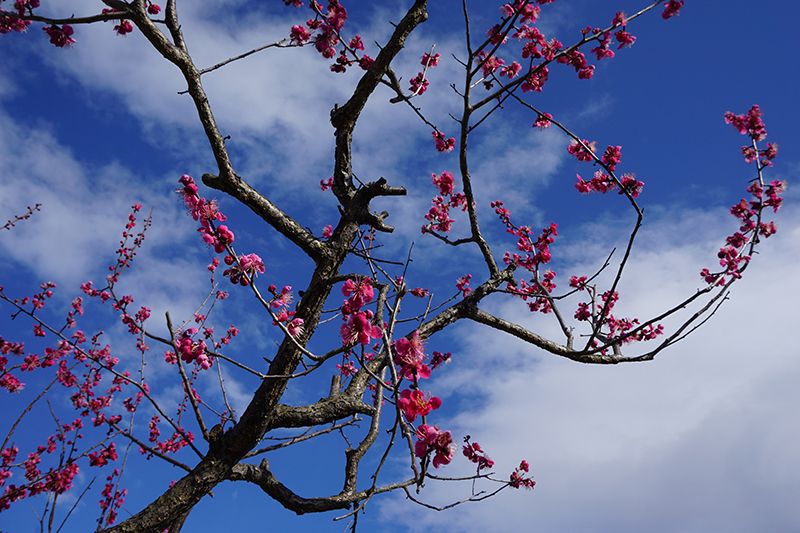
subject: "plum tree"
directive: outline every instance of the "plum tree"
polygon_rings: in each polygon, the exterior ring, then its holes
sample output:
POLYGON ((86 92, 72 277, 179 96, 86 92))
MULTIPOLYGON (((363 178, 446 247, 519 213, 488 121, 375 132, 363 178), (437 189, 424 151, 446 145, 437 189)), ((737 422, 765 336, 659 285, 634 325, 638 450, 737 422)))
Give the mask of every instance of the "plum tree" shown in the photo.
MULTIPOLYGON (((34 496, 46 503, 39 523, 52 530, 59 496, 72 489, 82 467, 105 472, 97 527, 109 531, 179 531, 192 509, 222 481, 252 483, 285 508, 299 514, 340 510, 353 524, 375 495, 397 490, 428 508, 419 491, 427 480, 469 483, 471 490, 448 506, 487 498, 506 488, 533 488, 535 483, 524 458, 512 472, 494 473, 494 461, 467 435, 460 450, 475 472, 466 478, 441 475, 457 454, 454 436, 435 419, 443 403, 427 383, 452 357, 450 352, 428 350, 427 340, 457 323, 470 322, 508 334, 544 352, 585 364, 611 365, 649 361, 687 336, 714 314, 752 260, 757 246, 777 230, 768 217, 780 207, 784 183, 766 176, 777 153, 756 105, 742 114, 726 113, 723 118, 748 139, 741 153, 752 170, 745 198, 730 209, 736 223, 718 251, 719 267, 702 268, 698 289, 651 317, 623 316, 617 312, 621 285, 645 215, 639 199, 646 185, 631 172, 621 172, 622 147, 601 145, 572 131, 556 113, 541 108, 534 96, 544 90, 553 70, 572 68, 581 81, 595 77, 597 64, 634 45, 636 24, 645 16, 677 17, 683 0, 652 0, 630 15, 618 11, 602 27, 586 26, 570 44, 544 34, 537 20, 554 0, 518 0, 500 5, 499 17, 487 28, 476 28, 466 0, 452 6, 465 28, 463 50, 452 50, 463 80, 451 90, 461 109, 450 128, 434 123, 421 103, 443 56, 432 47, 419 58, 419 70, 405 82, 393 66, 409 37, 429 17, 427 0, 412 1, 385 41, 372 47, 349 30, 347 10, 341 1, 283 0, 301 13, 284 37, 204 68, 195 63, 179 20, 177 2, 103 0, 101 13, 84 16, 58 14, 58 4, 40 6, 39 0, 0 0, 0 33, 29 32, 38 25, 55 48, 73 47, 80 38, 79 26, 109 22, 119 36, 138 32, 181 76, 217 166, 201 176, 203 185, 245 205, 314 267, 302 291, 281 283, 286 276, 270 269, 218 202, 187 173, 178 178, 178 193, 212 255, 209 292, 191 321, 158 320, 119 285, 145 241, 152 220, 134 203, 108 275, 101 283, 85 282, 60 321, 52 309, 55 284, 46 282, 30 296, 0 292, 14 319, 29 321, 34 338, 25 345, 21 328, 0 337, 0 386, 10 393, 27 395, 1 446, 0 510, 34 496), (241 176, 203 85, 204 76, 268 49, 313 47, 336 73, 357 71, 358 80, 350 96, 329 112, 335 140, 331 175, 318 183, 335 198, 340 217, 317 234, 241 176), (558 129, 568 141, 567 152, 589 170, 573 185, 579 195, 611 195, 630 209, 632 223, 623 249, 599 258, 595 271, 570 273, 567 289, 558 291, 551 248, 559 234, 556 222, 535 229, 512 216, 506 198, 480 198, 470 138, 512 107, 538 129, 558 129), (420 215, 422 238, 439 241, 454 260, 467 249, 479 252, 483 271, 462 274, 445 290, 412 269, 413 249, 399 257, 381 248, 392 236, 388 211, 377 210, 376 202, 400 202, 408 189, 376 175, 361 180, 354 171, 354 133, 364 109, 381 87, 418 119, 433 151, 456 154, 457 167, 432 173, 430 209, 420 215), (341 435, 344 460, 340 491, 329 495, 302 495, 280 480, 264 455, 315 439, 341 435), (211 311, 228 297, 230 290, 248 293, 259 319, 277 329, 281 340, 264 361, 235 350, 236 325, 219 334, 212 327, 211 311), (138 512, 119 522, 117 517, 127 493, 122 484, 130 450, 181 471, 180 477, 138 512), (140 357, 123 356, 82 327, 85 299, 107 305, 129 331, 140 357), (520 300, 532 312, 554 320, 562 337, 553 338, 493 313, 482 303, 497 297, 520 300), (311 375, 330 379, 329 391, 317 401, 296 405, 285 398, 290 383, 306 384, 311 375), (233 408, 220 369, 223 364, 254 382, 243 411, 233 408), (181 387, 178 399, 158 395, 144 366, 162 363, 181 387), (55 430, 40 436, 30 418, 50 396, 55 430), (486 235, 486 224, 499 225, 510 238, 502 251, 486 235), (404 459, 404 477, 384 476, 390 460, 404 459), (216 390, 196 386, 213 372, 220 372, 216 390), (490 206, 500 222, 479 218, 479 206, 490 206), (29 449, 17 446, 22 432, 29 449)), ((35 204, 2 227, 10 231, 45 207, 35 204)))

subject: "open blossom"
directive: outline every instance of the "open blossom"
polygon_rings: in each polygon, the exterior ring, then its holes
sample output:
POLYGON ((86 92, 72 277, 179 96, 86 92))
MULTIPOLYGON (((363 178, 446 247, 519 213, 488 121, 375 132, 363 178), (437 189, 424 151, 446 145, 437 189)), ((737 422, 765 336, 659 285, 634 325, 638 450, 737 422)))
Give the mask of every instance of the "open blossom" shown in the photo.
POLYGON ((724 114, 725 123, 733 125, 742 135, 747 134, 756 141, 760 141, 766 138, 767 132, 762 117, 760 107, 754 104, 746 114, 736 115, 729 111, 724 114))
POLYGON ((454 190, 454 178, 453 174, 448 171, 443 171, 440 175, 432 174, 432 180, 434 184, 438 187, 440 194, 444 196, 453 194, 454 190))
POLYGON ((382 329, 378 326, 371 323, 374 314, 369 310, 365 312, 359 312, 352 314, 346 322, 340 327, 340 335, 345 345, 349 344, 358 343, 364 345, 370 344, 371 339, 379 339, 382 334, 382 329))
POLYGON ((636 41, 636 37, 625 30, 619 30, 615 33, 615 37, 619 44, 618 48, 629 47, 633 45, 636 41))
POLYGON ((438 53, 432 55, 428 53, 424 53, 421 59, 421 64, 429 68, 433 68, 439 65, 440 54, 438 53))
POLYGON ((395 355, 394 362, 400 367, 399 371, 400 375, 410 379, 414 377, 421 379, 426 379, 430 377, 431 370, 424 362, 425 356, 423 343, 416 329, 409 337, 403 337, 395 341, 393 345, 395 355))
POLYGON ((662 14, 662 19, 668 19, 679 14, 679 12, 684 5, 684 0, 668 0, 665 4, 665 8, 662 14))
POLYGON ((467 436, 466 443, 463 447, 463 455, 472 462, 478 464, 478 470, 489 469, 494 466, 494 461, 488 457, 477 442, 469 443, 467 436))
POLYGON ((225 256, 225 262, 231 267, 224 271, 223 275, 229 277, 232 283, 247 286, 257 274, 263 274, 265 271, 265 267, 261 257, 254 253, 241 255, 235 261, 231 255, 225 256))
POLYGON ((353 313, 359 310, 365 305, 371 302, 374 297, 374 289, 370 278, 365 277, 356 280, 350 279, 346 280, 342 287, 342 294, 349 298, 343 303, 342 310, 345 315, 353 313))
POLYGON ((529 470, 529 464, 523 459, 520 464, 510 476, 509 485, 514 488, 520 488, 533 489, 536 483, 528 474, 529 470))
POLYGON ((436 426, 432 426, 425 424, 418 426, 416 434, 418 440, 415 444, 415 455, 420 458, 425 458, 429 453, 434 453, 433 464, 434 468, 439 468, 439 466, 448 464, 452 461, 453 455, 453 444, 452 437, 449 431, 442 431, 436 426))
POLYGON ((311 37, 311 33, 309 31, 305 26, 299 25, 292 25, 290 33, 290 37, 291 43, 297 45, 301 45, 309 41, 311 37))
POLYGON ((303 333, 304 329, 304 320, 301 318, 294 318, 287 326, 287 330, 292 337, 296 338, 303 333))
POLYGON ((114 29, 117 34, 121 36, 127 35, 133 31, 133 27, 132 23, 128 20, 122 19, 120 23, 114 26, 114 29))
POLYGON ((43 29, 48 35, 50 39, 50 43, 57 47, 65 47, 75 43, 76 41, 71 37, 74 32, 73 28, 68 24, 64 24, 63 26, 52 25, 43 27, 43 29))
POLYGON ((322 233, 323 238, 330 238, 333 234, 333 226, 329 224, 329 225, 324 226, 322 233))
POLYGON ((472 290, 469 285, 472 277, 471 273, 466 275, 459 277, 456 282, 456 288, 461 292, 464 297, 468 296, 472 290))
POLYGON ((420 95, 424 93, 427 89, 429 85, 429 82, 422 72, 419 72, 415 77, 410 80, 410 85, 409 90, 415 95, 420 95))
POLYGON ((550 127, 553 116, 549 113, 540 113, 537 118, 533 125, 533 126, 538 128, 543 129, 550 127))
POLYGON ((436 396, 431 397, 419 390, 413 390, 407 389, 402 391, 397 402, 398 406, 403 412, 406 418, 409 422, 413 422, 417 416, 427 416, 431 411, 440 408, 442 401, 436 396))
POLYGON ((581 143, 574 141, 567 147, 567 151, 575 157, 578 161, 587 162, 593 161, 593 155, 596 151, 596 143, 583 139, 581 143))
POLYGON ((446 138, 444 134, 438 131, 433 131, 432 135, 435 142, 436 149, 440 152, 449 152, 453 150, 455 145, 455 141, 456 141, 454 137, 446 138))

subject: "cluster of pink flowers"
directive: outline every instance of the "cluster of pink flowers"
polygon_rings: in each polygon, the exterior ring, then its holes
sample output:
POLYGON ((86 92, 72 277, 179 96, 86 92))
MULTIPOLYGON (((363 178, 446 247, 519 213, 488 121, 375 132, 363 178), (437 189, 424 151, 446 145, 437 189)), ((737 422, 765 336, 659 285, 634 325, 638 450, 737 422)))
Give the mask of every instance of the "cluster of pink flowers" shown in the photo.
POLYGON ((418 389, 413 390, 406 389, 401 392, 397 402, 398 406, 402 411, 409 422, 414 422, 417 416, 425 417, 433 410, 438 409, 442 404, 441 399, 435 396, 426 395, 424 392, 418 389))
POLYGON ((418 331, 415 330, 410 336, 400 338, 393 343, 394 357, 394 361, 399 367, 399 376, 415 381, 419 379, 428 379, 431 374, 431 369, 428 365, 424 363, 426 355, 424 351, 423 342, 419 335, 418 331))
POLYGON ((761 180, 760 174, 764 168, 772 165, 772 161, 777 155, 777 145, 770 142, 764 150, 757 149, 757 143, 768 136, 759 105, 753 105, 747 113, 739 115, 727 111, 724 116, 725 122, 732 125, 740 134, 749 136, 753 143, 751 147, 745 146, 742 150, 748 163, 756 160, 759 177, 746 188, 751 200, 742 199, 730 208, 730 212, 740 223, 738 230, 726 238, 726 243, 718 252, 719 265, 724 269, 720 272, 713 272, 706 267, 701 270, 700 275, 709 284, 725 284, 725 276, 731 279, 738 279, 751 258, 748 245, 753 246, 760 237, 768 238, 778 231, 774 221, 763 221, 762 216, 765 208, 771 208, 773 213, 778 211, 783 201, 782 195, 786 186, 781 180, 773 180, 765 186, 761 180))
POLYGON ((223 272, 223 275, 229 277, 232 283, 247 287, 257 274, 263 274, 265 271, 265 267, 261 257, 254 253, 248 254, 240 255, 235 260, 232 255, 227 255, 224 260, 230 267, 223 272))
POLYGON ((278 325, 278 323, 283 323, 291 336, 297 338, 304 330, 304 319, 295 316, 296 312, 289 309, 293 299, 292 287, 288 285, 283 286, 279 292, 275 284, 270 284, 268 290, 272 296, 269 304, 271 308, 276 310, 274 314, 274 325, 278 325))
POLYGON ((488 456, 477 442, 470 442, 470 437, 468 434, 464 440, 465 443, 462 450, 465 457, 477 465, 478 471, 485 469, 491 469, 494 465, 494 461, 488 456))
MULTIPOLYGON (((199 190, 191 175, 182 175, 179 181, 183 187, 178 190, 193 219, 200 223, 198 230, 201 234, 203 241, 214 248, 215 252, 220 254, 226 252, 235 239, 234 233, 225 225, 216 223, 226 221, 227 217, 220 211, 216 202, 212 200, 207 200, 199 195, 199 190)), ((234 284, 248 286, 257 275, 265 273, 265 268, 262 258, 255 253, 243 254, 237 257, 228 253, 224 259, 225 264, 229 266, 223 273, 234 284)), ((213 272, 220 263, 215 257, 208 269, 213 272)))
POLYGON ((454 184, 455 180, 453 174, 448 171, 443 171, 440 175, 432 174, 432 181, 439 191, 440 194, 436 196, 432 199, 432 205, 425 217, 428 223, 420 228, 423 234, 432 231, 447 233, 451 231, 453 223, 456 221, 450 217, 450 208, 460 208, 463 212, 468 209, 466 196, 461 192, 456 193, 454 184))
POLYGON ((227 221, 227 217, 220 212, 216 202, 207 200, 199 196, 199 189, 191 176, 185 174, 178 180, 183 187, 177 191, 182 195, 184 202, 194 220, 200 222, 200 226, 198 230, 201 234, 204 242, 214 247, 216 253, 224 253, 226 244, 234 243, 235 235, 224 225, 215 228, 215 223, 227 221))
POLYGON ((434 455, 433 460, 433 466, 438 469, 440 465, 447 465, 452 461, 453 455, 453 444, 452 437, 449 431, 442 431, 436 426, 422 424, 417 429, 416 435, 418 440, 415 444, 415 455, 422 459, 432 453, 434 455))
POLYGON ((435 130, 432 134, 435 144, 437 151, 442 152, 450 152, 454 149, 456 141, 454 137, 446 138, 442 132, 435 130))
MULTIPOLYGON (((213 362, 213 358, 208 354, 206 342, 202 339, 195 341, 193 337, 199 331, 195 328, 186 328, 180 335, 176 342, 177 355, 186 363, 196 363, 201 369, 206 370, 212 366, 213 362)), ((177 361, 175 352, 169 351, 165 353, 165 360, 169 363, 176 365, 177 361)))
POLYGON ((739 131, 740 134, 749 136, 756 142, 766 139, 767 133, 759 105, 753 105, 749 111, 745 114, 737 115, 729 111, 724 114, 725 123, 730 124, 739 131))
POLYGON ((537 118, 533 124, 533 126, 538 128, 543 129, 550 127, 552 123, 551 120, 553 118, 552 114, 548 113, 540 113, 537 118))
POLYGON ((461 292, 463 297, 468 296, 472 291, 470 286, 471 274, 466 274, 456 279, 456 289, 461 292))
POLYGON ((103 447, 99 452, 93 452, 89 453, 89 462, 90 466, 97 466, 99 467, 107 465, 109 461, 116 461, 118 457, 115 445, 112 441, 108 446, 103 447))
POLYGON ((514 488, 520 488, 533 489, 536 483, 531 477, 527 475, 529 471, 529 465, 526 460, 522 460, 519 465, 510 476, 509 485, 514 488))
MULTIPOLYGON (((437 67, 439 63, 440 55, 437 53, 432 55, 429 53, 424 53, 420 62, 423 67, 423 70, 418 72, 414 77, 410 79, 409 86, 409 90, 412 94, 412 96, 419 96, 426 92, 430 82, 427 77, 427 70, 437 67)), ((434 137, 436 136, 436 132, 434 132, 434 137)))
POLYGON ((115 468, 106 478, 106 482, 101 493, 102 498, 99 502, 100 509, 105 517, 104 524, 109 525, 113 524, 116 520, 119 509, 124 502, 127 495, 127 489, 118 490, 118 483, 113 480, 120 477, 120 470, 115 468))
POLYGON ((347 297, 342 306, 343 322, 340 328, 340 335, 345 346, 356 343, 363 345, 369 344, 372 339, 379 339, 382 335, 383 331, 379 326, 372 323, 375 314, 370 310, 361 310, 364 306, 370 303, 374 297, 374 290, 371 279, 365 277, 354 280, 349 278, 342 286, 342 294, 347 297))
POLYGON ((571 142, 567 147, 567 151, 579 161, 584 162, 592 162, 594 159, 594 154, 596 151, 596 143, 585 139, 583 139, 580 143, 576 141, 571 142))
POLYGON ((668 19, 679 14, 679 12, 684 5, 684 0, 669 0, 665 2, 665 8, 662 14, 662 18, 668 19))
MULTIPOLYGON (((0 15, 0 34, 15 32, 22 32, 26 30, 30 24, 30 22, 22 18, 31 13, 33 9, 40 7, 40 0, 14 0, 14 12, 5 12, 0 15)), ((1 4, 5 0, 0 0, 1 4)))
POLYGON ((43 30, 48 34, 50 41, 54 46, 62 48, 75 43, 76 41, 71 37, 74 32, 73 28, 68 24, 64 24, 63 26, 51 25, 43 27, 43 30))
MULTIPOLYGON (((308 7, 314 12, 314 18, 307 20, 305 24, 293 25, 290 30, 290 42, 298 47, 312 42, 316 50, 326 59, 331 59, 337 56, 330 68, 332 72, 343 73, 352 65, 357 64, 364 70, 369 70, 375 60, 364 52, 365 48, 363 40, 360 35, 355 35, 348 41, 343 38, 342 31, 348 16, 346 10, 338 0, 329 0, 326 12, 320 3, 315 0, 311 0, 308 7)), ((283 0, 286 6, 302 7, 304 3, 300 0, 283 0)))

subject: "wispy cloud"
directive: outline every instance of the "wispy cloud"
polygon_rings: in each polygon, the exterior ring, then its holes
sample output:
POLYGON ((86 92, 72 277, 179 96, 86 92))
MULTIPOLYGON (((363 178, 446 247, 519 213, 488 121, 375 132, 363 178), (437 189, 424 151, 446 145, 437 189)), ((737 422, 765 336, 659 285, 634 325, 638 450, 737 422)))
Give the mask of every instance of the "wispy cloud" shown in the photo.
MULTIPOLYGON (((507 531, 521 528, 551 531, 790 531, 800 527, 792 502, 800 495, 800 483, 790 473, 800 468, 800 456, 794 443, 800 435, 792 407, 800 399, 795 384, 800 374, 793 338, 787 335, 794 323, 792 295, 800 293, 800 284, 793 274, 800 249, 800 219, 789 211, 781 217, 782 233, 771 239, 717 317, 698 332, 651 363, 618 367, 591 367, 553 358, 489 330, 462 330, 464 343, 439 385, 445 391, 471 394, 470 408, 449 423, 438 421, 458 434, 469 433, 497 460, 496 472, 506 475, 522 457, 529 459, 538 484, 533 494, 506 491, 490 502, 462 507, 454 512, 394 512, 390 502, 382 510, 413 532, 435 526, 444 531, 507 531)), ((673 212, 650 225, 641 252, 635 256, 624 297, 629 308, 643 311, 665 306, 697 285, 697 269, 714 255, 706 240, 694 245, 657 238, 675 231, 673 219, 700 226, 709 222, 701 213, 673 212)), ((459 496, 451 485, 428 484, 425 496, 442 503, 459 496)), ((530 323, 527 311, 504 304, 496 310, 512 319, 530 323)), ((719 217, 711 229, 723 236, 728 221, 719 217)))

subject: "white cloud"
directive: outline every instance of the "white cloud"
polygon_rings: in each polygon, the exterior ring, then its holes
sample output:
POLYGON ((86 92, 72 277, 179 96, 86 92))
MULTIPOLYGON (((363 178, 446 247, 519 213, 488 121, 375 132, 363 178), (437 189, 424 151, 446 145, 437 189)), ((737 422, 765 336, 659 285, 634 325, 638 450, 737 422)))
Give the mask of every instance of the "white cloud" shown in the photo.
MULTIPOLYGON (((523 456, 529 460, 538 483, 533 493, 504 492, 491 501, 463 506, 452 512, 436 513, 384 504, 381 510, 415 532, 433 526, 443 531, 508 531, 517 529, 551 531, 788 531, 800 528, 800 520, 793 510, 800 488, 795 472, 800 468, 800 455, 795 444, 800 434, 793 407, 800 401, 796 384, 800 374, 792 332, 795 323, 793 295, 800 294, 795 262, 800 252, 800 217, 786 211, 779 218, 782 232, 768 241, 725 307, 704 328, 650 363, 609 367, 586 366, 545 355, 512 339, 472 325, 463 327, 464 345, 437 386, 448 395, 457 390, 472 396, 455 419, 437 422, 459 434, 470 433, 497 462, 496 470, 505 476, 523 456)), ((698 268, 713 259, 714 249, 704 237, 697 243, 659 239, 675 232, 677 226, 702 227, 710 221, 706 215, 677 211, 648 225, 641 252, 634 257, 623 296, 630 309, 642 310, 662 307, 696 287, 698 268)), ((432 501, 445 502, 460 497, 451 484, 429 484, 423 494, 432 501)), ((531 321, 518 306, 502 305, 497 310, 512 319, 531 321)), ((724 235, 731 221, 719 217, 708 230, 724 235)), ((694 239, 691 232, 680 232, 681 239, 694 239)))

